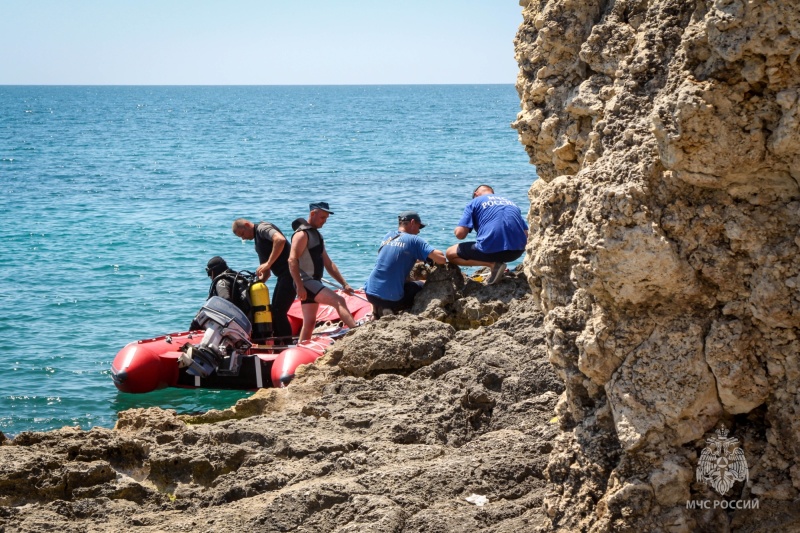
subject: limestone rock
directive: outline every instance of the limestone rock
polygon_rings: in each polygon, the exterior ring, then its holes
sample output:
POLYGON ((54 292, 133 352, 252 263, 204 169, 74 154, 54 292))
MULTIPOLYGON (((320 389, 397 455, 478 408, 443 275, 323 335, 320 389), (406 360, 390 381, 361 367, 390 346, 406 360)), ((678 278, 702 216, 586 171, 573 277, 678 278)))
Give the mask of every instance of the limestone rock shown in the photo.
POLYGON ((722 412, 712 374, 703 356, 702 331, 697 327, 684 321, 679 324, 668 323, 665 327, 657 327, 651 336, 628 356, 605 387, 612 409, 619 439, 624 449, 632 450, 645 444, 646 438, 656 442, 664 440, 677 445, 701 438, 705 432, 713 427, 722 412))
MULTIPOLYGON (((510 272, 498 283, 492 286, 488 286, 481 282, 466 277, 457 266, 448 264, 447 266, 434 268, 429 275, 425 289, 415 300, 413 312, 423 317, 443 321, 460 330, 491 325, 508 311, 514 300, 530 297, 530 288, 528 281, 519 269, 515 272, 510 272)), ((488 277, 488 269, 481 269, 476 272, 476 276, 488 277)))
POLYGON ((413 315, 405 314, 399 316, 390 316, 362 326, 333 346, 328 352, 345 374, 360 377, 372 375, 378 372, 413 370, 429 364, 444 355, 446 345, 455 332, 451 326, 435 320, 421 319, 413 315))
MULTIPOLYGON (((691 513, 680 499, 706 497, 702 484, 692 484, 684 469, 695 468, 708 431, 724 424, 745 449, 753 491, 770 510, 769 528, 790 530, 800 514, 785 501, 799 497, 796 472, 800 461, 800 400, 796 379, 800 302, 800 166, 800 91, 800 11, 794 3, 769 0, 678 2, 671 0, 627 0, 614 2, 524 1, 524 20, 515 40, 521 110, 514 125, 540 177, 530 190, 530 236, 524 268, 543 312, 549 357, 567 387, 557 408, 560 426, 569 436, 558 440, 551 455, 552 479, 568 488, 554 488, 546 507, 554 530, 713 531, 736 524, 742 531, 762 528, 765 513, 691 513), (617 443, 619 461, 603 463, 586 446, 597 439, 617 443), (644 482, 651 485, 656 504, 647 509, 644 482), (602 490, 603 497, 584 498, 587 489, 602 490)), ((750 495, 751 485, 734 487, 743 498, 750 495)))

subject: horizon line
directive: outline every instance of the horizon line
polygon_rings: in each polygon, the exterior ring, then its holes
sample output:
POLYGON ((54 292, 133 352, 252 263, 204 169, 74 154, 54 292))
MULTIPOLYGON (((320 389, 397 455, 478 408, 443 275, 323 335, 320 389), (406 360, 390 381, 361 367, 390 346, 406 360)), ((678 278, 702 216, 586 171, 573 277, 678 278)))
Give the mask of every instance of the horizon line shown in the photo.
POLYGON ((99 83, 95 84, 85 83, 0 83, 0 87, 343 87, 366 86, 456 86, 483 85, 515 85, 515 82, 483 82, 479 83, 374 83, 310 84, 295 83, 261 84, 167 84, 131 84, 99 83))

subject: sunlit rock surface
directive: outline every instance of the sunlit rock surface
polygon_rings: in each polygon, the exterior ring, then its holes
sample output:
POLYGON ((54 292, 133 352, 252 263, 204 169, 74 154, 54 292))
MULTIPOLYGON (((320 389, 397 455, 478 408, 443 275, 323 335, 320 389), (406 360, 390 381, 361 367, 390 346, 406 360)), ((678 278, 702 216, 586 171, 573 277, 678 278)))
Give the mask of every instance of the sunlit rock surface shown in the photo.
POLYGON ((795 2, 754 0, 678 1, 522 0, 525 20, 514 42, 520 69, 517 85, 523 109, 514 125, 541 178, 531 187, 531 234, 525 268, 545 317, 549 356, 567 387, 558 407, 562 431, 552 455, 548 474, 554 491, 545 503, 553 529, 565 531, 800 531, 800 378, 798 331, 800 324, 800 110, 800 6, 795 2), (759 500, 760 510, 686 509, 686 501, 722 498, 693 475, 706 442, 722 424, 739 440, 749 466, 749 482, 736 482, 725 500, 759 500))

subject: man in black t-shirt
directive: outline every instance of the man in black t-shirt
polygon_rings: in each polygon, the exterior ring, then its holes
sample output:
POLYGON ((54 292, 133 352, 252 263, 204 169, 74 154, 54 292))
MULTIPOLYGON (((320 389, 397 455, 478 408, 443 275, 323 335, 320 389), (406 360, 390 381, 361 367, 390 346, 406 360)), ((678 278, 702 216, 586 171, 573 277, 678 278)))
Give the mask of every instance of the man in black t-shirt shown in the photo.
POLYGON ((234 220, 232 227, 232 232, 243 240, 254 240, 255 249, 258 255, 260 264, 256 270, 256 274, 261 281, 266 281, 272 272, 277 278, 271 302, 271 307, 273 322, 273 332, 276 337, 291 337, 292 333, 287 314, 296 296, 296 292, 289 272, 288 261, 290 246, 280 229, 272 223, 262 221, 257 224, 242 218, 234 220))

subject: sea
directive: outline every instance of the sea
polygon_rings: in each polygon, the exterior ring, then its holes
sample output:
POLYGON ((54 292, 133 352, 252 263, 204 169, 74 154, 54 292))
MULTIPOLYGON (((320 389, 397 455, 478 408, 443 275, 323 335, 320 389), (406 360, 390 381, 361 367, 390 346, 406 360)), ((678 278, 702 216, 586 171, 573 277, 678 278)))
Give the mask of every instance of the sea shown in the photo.
POLYGON ((254 270, 258 263, 252 243, 233 236, 230 223, 237 217, 273 222, 289 234, 291 220, 308 214, 308 202, 327 201, 334 212, 322 230, 330 256, 351 286, 362 286, 371 270, 382 235, 396 227, 398 213, 413 208, 427 225, 420 235, 441 251, 458 242, 452 232, 476 185, 488 183, 528 214, 528 190, 538 176, 511 125, 520 107, 514 85, 502 85, 358 86, 0 86, 0 411, 0 431, 7 435, 65 427, 113 427, 120 410, 155 406, 187 413, 227 408, 253 391, 167 389, 137 395, 118 392, 110 377, 110 365, 116 353, 128 342, 186 329, 207 296, 209 282, 204 270, 208 258, 220 254, 232 268, 254 270))

